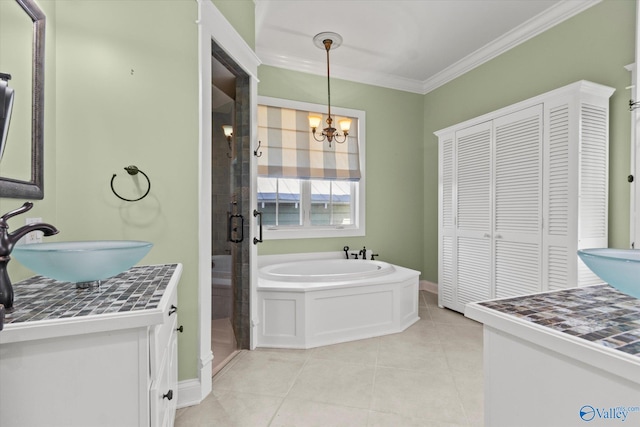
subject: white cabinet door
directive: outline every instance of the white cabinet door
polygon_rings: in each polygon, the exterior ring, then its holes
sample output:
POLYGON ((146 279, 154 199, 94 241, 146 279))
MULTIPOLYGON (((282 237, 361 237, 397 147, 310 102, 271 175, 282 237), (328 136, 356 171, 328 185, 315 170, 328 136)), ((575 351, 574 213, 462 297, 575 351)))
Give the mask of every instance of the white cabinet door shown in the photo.
POLYGON ((495 297, 500 298, 525 294, 540 291, 541 276, 542 202, 542 173, 543 109, 541 104, 494 119, 495 142, 494 147, 494 186, 495 190, 494 203, 494 229, 492 233, 494 240, 494 266, 495 297))
POLYGON ((598 101, 592 99, 575 101, 564 96, 545 102, 545 119, 548 129, 545 142, 544 164, 545 224, 543 240, 543 290, 552 290, 575 286, 583 286, 603 282, 578 259, 576 251, 583 248, 607 246, 608 198, 608 98, 598 101))
POLYGON ((570 196, 578 193, 577 178, 577 156, 573 154, 572 141, 578 137, 572 134, 574 126, 571 126, 572 117, 568 101, 564 98, 552 100, 546 103, 545 114, 545 119, 548 125, 544 154, 545 171, 544 175, 545 211, 544 246, 543 257, 544 271, 543 284, 546 290, 555 290, 565 288, 571 283, 576 284, 575 274, 568 266, 575 262, 576 254, 569 243, 577 240, 576 227, 571 224, 570 218, 578 218, 577 198, 570 196))
POLYGON ((456 277, 455 272, 457 268, 454 255, 456 253, 455 244, 455 178, 454 133, 440 137, 439 150, 439 253, 439 275, 438 279, 439 291, 439 305, 451 307, 455 302, 456 277))
POLYGON ((456 200, 457 226, 456 256, 457 268, 457 302, 462 304, 491 298, 490 285, 492 281, 491 254, 492 206, 492 138, 493 130, 491 122, 485 122, 456 132, 457 165, 456 172, 457 195, 456 200))
MULTIPOLYGON (((608 243, 608 170, 609 159, 608 154, 609 114, 607 106, 598 105, 592 100, 581 102, 580 111, 579 163, 579 198, 578 249, 601 247, 607 247, 608 243)), ((580 261, 578 265, 578 284, 582 286, 590 284, 601 283, 601 279, 594 274, 580 261)), ((578 258, 574 256, 574 262, 578 258)))

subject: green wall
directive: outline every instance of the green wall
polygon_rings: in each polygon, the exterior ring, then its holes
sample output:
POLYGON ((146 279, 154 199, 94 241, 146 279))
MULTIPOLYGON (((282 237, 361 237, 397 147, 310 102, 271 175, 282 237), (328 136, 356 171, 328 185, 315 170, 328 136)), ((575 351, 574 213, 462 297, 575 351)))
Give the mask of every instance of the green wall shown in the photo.
POLYGON ((197 3, 190 1, 163 1, 159 8, 146 1, 107 2, 57 1, 57 134, 57 225, 61 231, 60 239, 127 239, 152 241, 155 246, 143 260, 144 264, 183 263, 184 269, 179 288, 180 322, 186 330, 179 338, 179 375, 181 379, 196 378, 198 325, 197 272, 198 240, 198 112, 197 3), (149 176, 152 186, 149 196, 136 203, 123 202, 112 193, 109 182, 113 174, 118 174, 113 184, 123 197, 136 199, 147 186, 143 177, 132 178, 122 168, 135 164, 149 176))
POLYGON ((437 244, 438 154, 437 139, 432 132, 582 79, 610 86, 616 89, 610 103, 610 172, 609 245, 613 247, 629 247, 629 186, 626 179, 630 169, 630 115, 628 108, 630 92, 624 88, 631 84, 631 76, 624 66, 634 62, 635 18, 635 0, 606 0, 601 3, 535 37, 428 94, 424 98, 424 215, 424 278, 437 282, 437 244))
MULTIPOLYGON (((183 263, 184 269, 179 288, 179 320, 185 329, 179 337, 179 379, 197 378, 198 296, 197 292, 198 218, 199 112, 197 6, 195 1, 169 0, 159 3, 143 0, 111 1, 41 0, 47 14, 46 113, 48 126, 45 131, 46 157, 45 199, 37 203, 33 213, 59 228, 60 234, 47 240, 134 239, 153 241, 154 246, 142 264, 183 263), (132 178, 122 168, 134 164, 149 176, 153 188, 148 197, 136 203, 123 202, 111 192, 110 181, 113 174, 117 174, 114 185, 123 197, 136 198, 147 188, 143 177, 132 178)), ((33 275, 16 262, 11 262, 9 271, 13 281, 33 275)), ((22 203, 21 199, 1 199, 0 206, 3 212, 22 203)), ((16 218, 11 228, 21 226, 25 218, 16 218)))
MULTIPOLYGON (((366 115, 366 237, 266 241, 259 246, 259 254, 306 252, 339 251, 346 245, 355 248, 367 247, 380 254, 380 259, 418 270, 422 268, 423 203, 421 190, 422 186, 423 128, 423 96, 414 94, 331 78, 331 99, 334 106, 364 110, 366 115)), ((323 104, 327 103, 327 92, 326 77, 285 70, 264 65, 259 67, 259 95, 323 104)))
POLYGON ((248 44, 251 49, 255 50, 255 0, 211 0, 216 7, 225 17, 243 39, 248 44))

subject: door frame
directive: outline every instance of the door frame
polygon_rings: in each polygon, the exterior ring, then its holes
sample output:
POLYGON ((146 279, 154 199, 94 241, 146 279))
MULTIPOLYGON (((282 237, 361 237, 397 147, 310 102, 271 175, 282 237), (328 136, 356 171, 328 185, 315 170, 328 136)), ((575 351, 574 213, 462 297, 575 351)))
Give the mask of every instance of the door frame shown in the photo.
MULTIPOLYGON (((211 349, 211 276, 210 270, 211 254, 211 149, 212 125, 211 110, 212 106, 211 93, 211 46, 212 40, 225 51, 250 77, 251 121, 250 137, 253 147, 257 136, 257 71, 260 61, 255 53, 210 0, 196 0, 198 9, 199 113, 199 164, 198 181, 198 313, 197 378, 180 382, 178 407, 183 407, 200 403, 212 390, 212 365, 213 355, 211 349)), ((254 314, 256 297, 255 274, 250 274, 251 290, 250 304, 251 308, 251 324, 254 325, 256 318, 254 314)), ((252 244, 250 256, 250 271, 255 272, 257 268, 257 248, 252 244)), ((255 188, 256 165, 252 156, 251 165, 251 187, 255 188)), ((250 236, 255 236, 256 226, 254 221, 250 221, 250 236)), ((252 191, 251 206, 256 206, 255 196, 252 191)), ((254 348, 253 337, 253 327, 251 333, 251 348, 254 348)))
MULTIPOLYGON (((630 187, 630 247, 640 248, 640 187, 637 183, 640 178, 638 174, 640 170, 640 107, 631 111, 631 132, 630 155, 631 159, 630 172, 634 179, 630 187)), ((626 67, 631 73, 631 90, 630 99, 636 102, 640 101, 637 96, 640 94, 640 74, 638 69, 640 61, 640 0, 636 0, 636 28, 635 51, 635 64, 631 64, 626 67)))

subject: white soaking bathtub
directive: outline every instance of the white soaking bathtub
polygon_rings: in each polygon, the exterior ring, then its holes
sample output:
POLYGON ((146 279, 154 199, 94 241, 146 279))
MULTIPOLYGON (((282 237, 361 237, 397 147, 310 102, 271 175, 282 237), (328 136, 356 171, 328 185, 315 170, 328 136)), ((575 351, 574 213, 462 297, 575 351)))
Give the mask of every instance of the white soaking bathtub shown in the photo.
POLYGON ((257 327, 257 347, 294 348, 304 349, 401 332, 418 320, 418 296, 419 272, 380 261, 341 259, 339 253, 325 254, 316 254, 316 259, 309 259, 310 254, 266 256, 264 261, 259 260, 258 286, 257 290, 259 323, 257 327))

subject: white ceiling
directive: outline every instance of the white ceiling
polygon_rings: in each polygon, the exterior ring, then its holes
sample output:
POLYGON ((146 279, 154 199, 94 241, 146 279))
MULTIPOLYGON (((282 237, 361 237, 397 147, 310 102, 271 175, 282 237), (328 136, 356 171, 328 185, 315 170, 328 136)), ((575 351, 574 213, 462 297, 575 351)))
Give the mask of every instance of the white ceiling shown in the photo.
POLYGON ((326 52, 313 44, 313 36, 321 32, 331 31, 342 35, 343 44, 330 52, 331 76, 395 89, 424 94, 597 3, 602 0, 301 0, 256 0, 256 52, 263 64, 326 76, 326 52))

